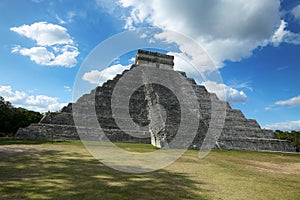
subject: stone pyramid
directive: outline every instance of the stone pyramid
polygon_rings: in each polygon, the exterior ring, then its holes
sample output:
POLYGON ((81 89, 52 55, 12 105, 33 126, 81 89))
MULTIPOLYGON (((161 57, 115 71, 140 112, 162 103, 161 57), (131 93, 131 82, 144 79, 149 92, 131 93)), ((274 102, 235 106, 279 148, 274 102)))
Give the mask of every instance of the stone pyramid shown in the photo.
MULTIPOLYGON (((59 112, 52 113, 44 117, 39 123, 33 124, 25 128, 20 128, 14 137, 24 139, 69 140, 82 139, 110 141, 115 142, 148 143, 160 148, 167 147, 175 148, 186 147, 199 150, 211 125, 213 116, 212 113, 213 106, 224 106, 225 110, 224 115, 224 123, 219 129, 221 135, 213 144, 215 149, 259 150, 274 151, 294 151, 292 144, 288 141, 276 139, 273 131, 262 129, 256 121, 252 119, 246 119, 242 112, 234 109, 226 102, 219 100, 216 94, 208 92, 205 87, 201 85, 197 85, 194 79, 188 78, 184 72, 177 72, 173 70, 173 56, 152 52, 142 50, 138 50, 135 61, 130 70, 126 70, 121 74, 116 75, 113 80, 109 80, 102 85, 95 88, 89 94, 85 94, 78 99, 75 103, 70 103, 59 112), (186 126, 187 130, 176 143, 172 142, 180 128, 181 118, 183 111, 178 99, 169 88, 159 84, 146 82, 135 90, 130 97, 128 108, 120 107, 112 102, 113 91, 118 83, 126 76, 130 76, 130 72, 143 66, 150 70, 159 70, 159 73, 166 79, 173 83, 177 88, 182 86, 176 86, 173 74, 180 74, 181 78, 188 82, 195 95, 201 117, 196 124, 196 134, 191 141, 187 142, 189 135, 189 127, 195 126, 195 123, 186 126), (121 121, 125 125, 134 122, 137 128, 127 129, 120 127, 117 121, 121 121), (117 113, 128 113, 125 109, 129 110, 129 115, 120 116, 116 118, 113 110, 117 110, 117 113), (84 136, 77 134, 81 126, 85 126, 84 131, 84 136), (74 123, 74 115, 81 119, 80 123, 74 123), (98 127, 91 123, 96 118, 98 127), (95 114, 90 114, 90 110, 94 110, 95 114), (103 134, 105 134, 107 140, 103 140, 103 134)), ((132 77, 128 83, 129 84, 135 81, 139 82, 142 77, 132 77)), ((126 84, 121 87, 123 93, 130 92, 126 84)), ((192 119, 187 119, 186 122, 193 121, 192 119)), ((123 100, 122 96, 118 100, 123 100)))

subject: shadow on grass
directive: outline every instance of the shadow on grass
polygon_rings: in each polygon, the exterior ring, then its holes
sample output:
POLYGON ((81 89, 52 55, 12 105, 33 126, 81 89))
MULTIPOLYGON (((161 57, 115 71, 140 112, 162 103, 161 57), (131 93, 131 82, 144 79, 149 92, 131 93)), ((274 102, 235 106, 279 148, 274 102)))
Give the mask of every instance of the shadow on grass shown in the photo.
POLYGON ((30 145, 37 144, 44 144, 49 143, 50 145, 51 141, 45 140, 22 140, 10 138, 0 138, 0 145, 6 145, 21 144, 32 144, 30 145))
POLYGON ((48 144, 58 144, 62 143, 63 144, 72 144, 72 145, 76 144, 80 145, 82 144, 80 140, 46 140, 24 140, 9 138, 0 138, 0 146, 3 145, 13 145, 17 144, 31 145, 48 144))
POLYGON ((199 195, 202 187, 204 183, 192 181, 183 174, 170 172, 163 169, 155 172, 143 174, 132 174, 124 173, 110 169, 91 157, 85 152, 76 152, 76 149, 72 151, 50 150, 36 149, 35 147, 22 150, 15 150, 11 149, 0 152, 0 196, 5 199, 106 199, 171 199, 175 200, 184 199, 208 199, 199 195))

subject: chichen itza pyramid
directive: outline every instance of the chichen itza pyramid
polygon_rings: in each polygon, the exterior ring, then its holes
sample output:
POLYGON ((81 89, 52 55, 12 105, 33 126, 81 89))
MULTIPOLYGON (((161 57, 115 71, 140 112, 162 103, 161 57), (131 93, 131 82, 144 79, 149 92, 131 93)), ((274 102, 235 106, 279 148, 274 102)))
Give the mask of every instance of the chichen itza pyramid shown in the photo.
MULTIPOLYGON (((159 84, 149 83, 140 87, 132 93, 129 103, 129 111, 131 119, 125 119, 134 121, 140 128, 137 130, 124 130, 119 127, 113 114, 111 99, 114 89, 119 80, 132 70, 144 66, 161 71, 165 78, 171 81, 172 73, 179 73, 190 85, 194 91, 198 101, 201 117, 197 126, 197 133, 189 148, 196 149, 200 148, 207 132, 211 120, 212 101, 216 102, 225 106, 225 117, 220 136, 215 144, 215 149, 223 149, 281 151, 294 151, 292 144, 288 141, 280 140, 276 139, 272 130, 268 130, 262 129, 255 119, 246 119, 240 110, 232 109, 229 103, 219 100, 216 94, 208 92, 203 85, 197 85, 194 79, 188 78, 184 72, 177 72, 173 70, 173 56, 142 50, 138 50, 135 62, 128 71, 126 70, 121 74, 116 75, 114 79, 108 81, 92 90, 89 94, 85 94, 78 99, 75 103, 70 103, 59 112, 54 112, 46 116, 38 123, 32 124, 28 127, 19 129, 15 137, 25 139, 62 139, 71 140, 80 139, 75 125, 73 117, 73 112, 75 107, 79 108, 80 112, 76 111, 75 115, 80 117, 86 123, 81 126, 89 126, 90 117, 89 110, 95 110, 96 116, 101 129, 110 141, 115 142, 150 143, 158 147, 164 147, 168 146, 176 134, 179 127, 181 110, 178 99, 173 95, 171 90, 159 84), (165 113, 161 114, 159 109, 150 113, 149 106, 159 104, 164 108, 165 113), (135 137, 135 135, 141 135, 145 137, 135 137), (161 118, 164 119, 162 124, 161 118)), ((98 141, 100 137, 98 128, 91 125, 88 129, 87 135, 91 135, 98 141)), ((124 93, 127 87, 123 87, 124 93)))

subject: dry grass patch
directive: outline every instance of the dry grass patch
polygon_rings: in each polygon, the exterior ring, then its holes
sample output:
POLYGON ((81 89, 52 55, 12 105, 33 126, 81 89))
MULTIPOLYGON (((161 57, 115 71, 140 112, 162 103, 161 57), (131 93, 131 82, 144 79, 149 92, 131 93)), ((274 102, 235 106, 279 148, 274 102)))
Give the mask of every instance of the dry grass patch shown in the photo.
MULTIPOLYGON (((131 174, 119 172, 109 168, 93 158, 78 141, 57 143, 41 143, 11 142, 6 141, 4 145, 0 145, 0 195, 2 199, 109 199, 171 199, 175 200, 188 199, 284 199, 300 199, 300 155, 295 155, 279 153, 254 152, 246 151, 213 151, 204 159, 198 159, 198 151, 189 150, 178 160, 166 168, 151 173, 139 174, 131 174)), ((126 144, 118 143, 117 145, 127 150, 138 152, 148 152, 156 150, 150 145, 140 144, 126 144)))

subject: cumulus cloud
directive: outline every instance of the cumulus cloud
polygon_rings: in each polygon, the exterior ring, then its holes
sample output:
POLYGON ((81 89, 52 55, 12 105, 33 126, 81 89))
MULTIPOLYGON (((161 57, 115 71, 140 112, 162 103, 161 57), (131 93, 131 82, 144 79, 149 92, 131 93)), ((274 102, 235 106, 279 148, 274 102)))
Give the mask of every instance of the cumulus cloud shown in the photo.
POLYGON ((207 90, 210 92, 216 93, 220 100, 225 100, 231 103, 231 104, 244 103, 247 101, 247 96, 244 92, 230 87, 226 85, 221 83, 217 83, 212 81, 207 81, 203 83, 202 84, 206 86, 207 90))
POLYGON ((51 111, 55 111, 59 110, 64 106, 68 104, 66 103, 60 103, 58 98, 54 97, 51 97, 43 95, 35 95, 37 96, 32 95, 28 95, 27 93, 19 91, 13 91, 12 87, 8 86, 0 85, 0 96, 2 96, 6 101, 10 101, 13 105, 17 107, 21 107, 41 112, 51 111))
POLYGON ((43 22, 37 22, 30 25, 23 25, 19 27, 13 27, 9 29, 17 33, 22 36, 24 36, 31 39, 36 41, 37 45, 44 46, 49 46, 59 44, 73 44, 73 40, 71 39, 69 34, 67 33, 67 29, 61 26, 49 23, 43 22))
POLYGON ((72 67, 76 65, 77 64, 77 60, 76 59, 77 55, 79 55, 78 49, 75 47, 70 45, 66 45, 61 48, 57 50, 60 52, 52 61, 47 64, 50 66, 59 66, 72 67))
POLYGON ((270 124, 266 124, 266 125, 262 127, 264 128, 274 130, 290 131, 293 130, 300 130, 300 120, 295 120, 297 121, 287 121, 275 123, 270 124))
MULTIPOLYGON (((281 20, 280 0, 255 0, 246 2, 241 0, 233 1, 216 1, 194 0, 185 1, 175 0, 167 0, 163 1, 157 0, 149 1, 127 0, 119 0, 118 4, 114 5, 114 9, 118 5, 128 10, 127 12, 125 28, 129 29, 133 29, 140 26, 149 25, 161 28, 163 30, 171 30, 190 37, 206 49, 208 53, 213 59, 218 68, 223 67, 225 60, 238 61, 244 58, 252 55, 252 51, 259 47, 263 47, 271 43, 276 46, 283 42, 297 45, 300 44, 300 34, 287 30, 287 25, 285 21, 281 20)), ((163 39, 169 42, 177 43, 182 51, 189 54, 193 59, 197 59, 197 54, 193 55, 193 51, 188 51, 189 49, 182 46, 187 44, 179 41, 163 31, 156 39, 163 39)), ((295 17, 300 19, 300 5, 291 10, 295 17)))
POLYGON ((129 65, 125 66, 120 64, 115 64, 117 65, 113 65, 101 71, 97 70, 91 70, 90 72, 86 72, 83 76, 82 79, 92 84, 97 84, 101 85, 106 81, 110 79, 112 79, 117 75, 115 74, 121 73, 126 69, 127 69, 131 66, 129 65))
POLYGON ((19 53, 24 56, 29 56, 31 60, 38 64, 43 65, 48 65, 51 61, 51 60, 55 58, 54 54, 53 53, 48 51, 47 48, 43 47, 22 48, 19 46, 17 46, 12 49, 13 54, 14 53, 19 53))
MULTIPOLYGON (((164 39, 165 41, 177 43, 181 49, 187 50, 187 52, 194 60, 202 60, 197 58, 197 54, 193 54, 193 50, 188 52, 188 48, 180 47, 183 43, 171 37, 164 31, 169 30, 177 32, 187 36, 193 39, 204 48, 213 59, 218 69, 223 67, 226 60, 239 61, 244 58, 252 55, 252 51, 259 47, 263 47, 269 44, 273 44, 277 46, 282 42, 294 44, 300 44, 299 34, 291 32, 286 27, 282 29, 284 25, 281 19, 282 15, 280 6, 281 0, 255 0, 246 2, 242 0, 230 1, 224 1, 218 0, 214 1, 196 0, 180 1, 182 0, 166 0, 162 1, 158 0, 149 1, 127 0, 120 0, 115 3, 108 3, 102 0, 97 0, 98 6, 105 8, 110 14, 112 9, 115 13, 122 13, 121 19, 125 20, 124 28, 129 29, 134 29, 138 27, 152 26, 161 28, 162 32, 157 39, 164 39), (280 39, 282 34, 286 35, 280 39)), ((298 16, 300 5, 293 9, 294 17, 298 16)))
POLYGON ((69 34, 67 33, 67 29, 61 26, 49 23, 43 22, 37 22, 30 25, 23 25, 19 27, 14 27, 10 28, 10 30, 35 41, 37 46, 29 48, 25 48, 18 45, 12 48, 12 53, 18 53, 24 56, 29 56, 31 60, 38 64, 46 66, 55 66, 74 67, 77 63, 76 57, 80 54, 76 46, 74 46, 74 42, 71 38, 69 34))
MULTIPOLYGON (((126 0, 120 0, 121 6, 130 10, 130 16, 127 17, 126 28, 133 28, 140 24, 147 23, 165 30, 172 30, 188 36, 192 38, 203 46, 221 68, 223 61, 227 60, 238 61, 244 57, 250 56, 252 51, 259 46, 264 46, 272 36, 277 25, 280 24, 280 0, 271 0, 235 1, 218 1, 192 0, 187 1, 173 0, 168 0, 162 1, 158 0, 150 1, 126 0)), ((168 35, 164 35, 167 40, 169 40, 168 35)))
POLYGON ((275 102, 274 105, 283 106, 295 107, 299 107, 300 105, 300 94, 299 96, 293 97, 287 100, 283 100, 275 102))
POLYGON ((102 71, 96 70, 92 70, 90 71, 85 73, 82 78, 83 80, 87 81, 92 84, 96 84, 100 82, 101 72, 102 71))

